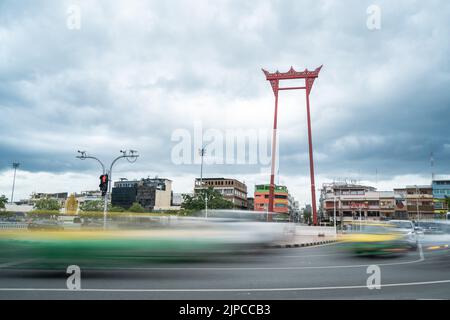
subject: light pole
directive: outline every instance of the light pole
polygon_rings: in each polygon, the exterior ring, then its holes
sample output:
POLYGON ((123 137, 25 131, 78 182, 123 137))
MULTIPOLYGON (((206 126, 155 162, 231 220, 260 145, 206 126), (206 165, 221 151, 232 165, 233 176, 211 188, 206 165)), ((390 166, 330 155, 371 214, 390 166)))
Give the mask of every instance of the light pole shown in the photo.
POLYGON ((13 166, 14 172, 13 181, 12 190, 11 199, 10 203, 13 204, 14 191, 15 187, 16 172, 18 167, 20 166, 20 163, 16 162, 13 162, 13 166))
POLYGON ((336 217, 336 195, 334 195, 334 224, 335 234, 337 234, 337 230, 336 217))
POLYGON ((200 185, 202 188, 202 183, 203 167, 203 159, 206 153, 206 148, 204 146, 200 149, 199 150, 199 154, 201 157, 201 164, 200 181, 200 185))
POLYGON ((81 160, 89 159, 93 159, 99 162, 102 168, 102 174, 105 174, 105 167, 103 163, 97 158, 92 156, 88 156, 86 153, 86 151, 82 151, 78 150, 78 154, 79 152, 80 156, 75 157, 81 160))
POLYGON ((418 220, 417 226, 420 226, 420 221, 419 204, 419 190, 417 185, 415 185, 416 189, 417 198, 416 199, 416 214, 417 222, 418 220))
POLYGON ((106 174, 108 177, 107 183, 108 183, 107 187, 107 191, 104 198, 103 224, 103 228, 106 229, 107 207, 108 202, 108 198, 111 193, 112 177, 112 170, 114 165, 119 159, 126 158, 128 162, 133 163, 136 161, 139 156, 136 150, 131 150, 127 151, 121 150, 122 155, 114 159, 111 164, 108 172, 105 172, 105 166, 97 157, 87 156, 85 151, 78 151, 82 156, 77 156, 80 160, 91 159, 97 160, 102 166, 103 174, 106 174))
POLYGON ((199 154, 201 157, 201 163, 200 182, 200 187, 205 196, 205 217, 207 218, 208 213, 207 210, 208 210, 207 203, 208 202, 207 195, 207 190, 204 190, 202 189, 203 185, 202 179, 203 173, 203 160, 206 153, 206 147, 204 146, 200 149, 199 150, 199 154))

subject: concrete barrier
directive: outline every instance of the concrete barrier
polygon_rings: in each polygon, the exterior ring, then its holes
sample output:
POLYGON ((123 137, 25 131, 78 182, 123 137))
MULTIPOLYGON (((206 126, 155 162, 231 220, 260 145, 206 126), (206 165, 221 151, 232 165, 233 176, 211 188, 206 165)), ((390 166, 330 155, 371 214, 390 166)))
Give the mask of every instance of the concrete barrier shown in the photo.
POLYGON ((334 236, 336 235, 334 227, 330 227, 302 226, 296 226, 295 229, 295 234, 298 236, 334 236))

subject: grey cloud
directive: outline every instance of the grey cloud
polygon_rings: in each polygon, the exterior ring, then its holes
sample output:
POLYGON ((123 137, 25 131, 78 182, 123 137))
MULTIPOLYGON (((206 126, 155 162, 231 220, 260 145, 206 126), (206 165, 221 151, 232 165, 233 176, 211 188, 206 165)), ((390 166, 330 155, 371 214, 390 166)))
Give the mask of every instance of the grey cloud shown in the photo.
MULTIPOLYGON (((366 27, 366 8, 372 1, 331 2, 327 1, 234 1, 214 3, 181 1, 151 2, 80 1, 82 12, 82 27, 80 31, 70 31, 65 26, 66 7, 72 2, 2 1, 0 7, 0 79, 0 130, 1 140, 0 171, 9 168, 11 159, 26 159, 28 170, 56 172, 95 170, 95 164, 80 163, 73 158, 77 149, 85 149, 106 159, 112 159, 119 149, 129 147, 139 150, 142 156, 133 168, 139 171, 196 174, 197 166, 174 166, 171 161, 171 133, 178 128, 191 128, 193 120, 197 118, 224 130, 223 109, 230 103, 243 102, 268 110, 272 118, 273 96, 260 68, 285 71, 292 65, 297 69, 314 68, 323 63, 324 67, 311 95, 315 152, 317 173, 329 177, 352 172, 371 175, 376 170, 387 177, 398 174, 427 174, 429 152, 434 151, 437 171, 448 171, 450 98, 450 49, 449 4, 443 1, 421 2, 378 2, 382 9, 382 30, 369 32, 366 27)), ((307 139, 305 135, 304 110, 299 109, 296 113, 285 113, 289 126, 286 136, 280 129, 280 170, 285 174, 308 173, 307 139), (299 122, 288 122, 295 117, 299 122)), ((209 171, 233 175, 259 173, 260 166, 210 166, 209 171)), ((246 128, 249 120, 236 114, 236 127, 246 128)), ((270 125, 272 119, 259 119, 262 123, 270 125)))

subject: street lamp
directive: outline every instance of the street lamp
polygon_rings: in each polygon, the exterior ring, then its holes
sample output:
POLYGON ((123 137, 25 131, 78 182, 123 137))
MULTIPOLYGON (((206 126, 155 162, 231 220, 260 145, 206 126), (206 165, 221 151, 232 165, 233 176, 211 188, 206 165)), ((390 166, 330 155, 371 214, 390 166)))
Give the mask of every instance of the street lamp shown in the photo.
POLYGON ((81 160, 89 159, 93 159, 97 161, 101 164, 103 174, 109 175, 107 181, 108 185, 107 187, 107 191, 104 198, 104 217, 103 228, 106 229, 107 206, 108 198, 111 193, 112 177, 112 170, 114 165, 119 159, 126 158, 128 162, 132 163, 136 162, 139 156, 137 150, 120 150, 121 155, 114 159, 111 164, 108 172, 105 171, 105 167, 103 163, 99 159, 95 157, 86 155, 86 151, 78 151, 81 155, 76 157, 81 160))
POLYGON ((419 193, 419 189, 417 185, 415 185, 416 189, 416 196, 417 194, 416 201, 416 214, 417 222, 417 226, 420 226, 420 219, 419 202, 419 198, 421 198, 420 194, 419 193))
POLYGON ((200 185, 201 191, 203 191, 205 195, 205 215, 206 219, 208 216, 208 214, 207 209, 208 211, 207 202, 208 202, 207 195, 207 190, 204 190, 202 189, 203 185, 202 178, 203 180, 203 160, 206 153, 206 147, 204 146, 200 149, 199 150, 199 154, 201 157, 201 164, 200 181, 200 185))
POLYGON ((14 173, 12 189, 11 199, 10 203, 13 204, 14 191, 15 187, 16 172, 18 167, 20 166, 20 163, 16 162, 15 162, 11 165, 13 165, 14 173))
POLYGON ((334 224, 335 234, 337 234, 337 230, 336 217, 336 193, 334 196, 334 224))

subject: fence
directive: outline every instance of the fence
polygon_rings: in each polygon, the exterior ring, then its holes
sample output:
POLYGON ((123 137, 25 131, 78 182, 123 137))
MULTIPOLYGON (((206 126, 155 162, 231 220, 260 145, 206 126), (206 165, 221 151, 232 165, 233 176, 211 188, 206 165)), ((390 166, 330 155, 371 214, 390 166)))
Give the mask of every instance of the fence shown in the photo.
POLYGON ((27 229, 28 225, 29 224, 17 222, 0 222, 0 230, 5 229, 27 229))

